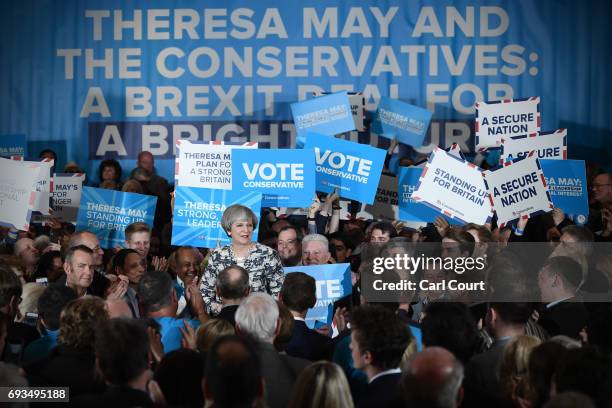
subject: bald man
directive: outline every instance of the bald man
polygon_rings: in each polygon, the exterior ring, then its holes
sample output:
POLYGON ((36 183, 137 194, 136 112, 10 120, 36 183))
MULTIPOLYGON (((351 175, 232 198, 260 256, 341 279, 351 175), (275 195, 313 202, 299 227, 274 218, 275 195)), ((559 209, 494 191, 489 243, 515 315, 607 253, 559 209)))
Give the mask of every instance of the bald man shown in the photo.
POLYGON ((422 407, 455 408, 460 406, 463 396, 462 382, 463 378, 463 366, 449 351, 440 347, 431 347, 413 355, 409 360, 401 379, 401 387, 407 407, 422 407))

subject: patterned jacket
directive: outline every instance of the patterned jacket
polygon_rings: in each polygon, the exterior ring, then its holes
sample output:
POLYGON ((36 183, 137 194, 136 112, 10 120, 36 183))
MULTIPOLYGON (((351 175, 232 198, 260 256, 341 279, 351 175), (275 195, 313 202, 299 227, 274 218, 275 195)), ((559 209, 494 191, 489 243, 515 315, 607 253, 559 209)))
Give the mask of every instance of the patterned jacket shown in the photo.
MULTIPOLYGON (((280 257, 276 250, 259 243, 255 243, 255 245, 244 260, 243 266, 249 273, 249 277, 251 292, 265 292, 275 297, 279 294, 284 280, 284 274, 280 257)), ((207 311, 211 315, 217 315, 221 308, 221 300, 216 294, 215 287, 218 274, 228 266, 238 264, 238 262, 229 245, 213 250, 208 264, 205 270, 201 281, 200 288, 207 311)))

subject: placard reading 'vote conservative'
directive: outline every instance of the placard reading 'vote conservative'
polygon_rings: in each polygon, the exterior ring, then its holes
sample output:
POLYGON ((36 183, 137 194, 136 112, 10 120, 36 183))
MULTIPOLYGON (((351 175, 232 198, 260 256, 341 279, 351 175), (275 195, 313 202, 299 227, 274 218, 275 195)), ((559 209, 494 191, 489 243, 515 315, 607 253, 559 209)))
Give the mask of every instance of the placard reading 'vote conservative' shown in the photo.
POLYGON ((432 111, 397 100, 385 97, 382 97, 379 103, 374 120, 372 124, 372 130, 376 133, 387 138, 396 139, 402 143, 414 146, 422 146, 426 134, 432 117, 432 111))
POLYGON ((350 270, 350 264, 344 263, 342 264, 312 265, 310 266, 285 267, 283 272, 286 274, 293 272, 302 272, 314 278, 316 282, 316 303, 314 307, 308 310, 305 320, 308 327, 314 328, 316 322, 332 325, 333 315, 333 302, 352 293, 352 288, 350 270))
POLYGON ((294 122, 298 137, 305 137, 308 132, 314 132, 326 135, 334 135, 355 129, 355 125, 352 114, 349 99, 346 91, 335 93, 318 97, 301 102, 292 103, 291 108, 294 122))
POLYGON ((485 187, 480 169, 475 165, 436 147, 430 157, 421 174, 419 182, 411 197, 417 201, 430 206, 440 212, 463 223, 471 222, 482 225, 489 222, 492 216, 492 208, 487 196, 487 191, 485 187))
POLYGON ((475 140, 477 150, 483 150, 493 147, 499 147, 502 138, 507 138, 515 136, 528 135, 534 134, 540 131, 539 97, 531 97, 524 99, 507 99, 502 101, 482 102, 476 103, 475 140))
POLYGON ((506 163, 505 166, 494 171, 484 171, 483 175, 490 199, 498 218, 497 222, 500 228, 509 222, 516 220, 521 217, 529 217, 552 210, 553 206, 538 159, 533 154, 521 160, 506 163))
POLYGON ((253 149, 257 148, 257 143, 247 143, 240 145, 226 145, 203 143, 193 143, 187 140, 177 140, 177 151, 175 168, 176 186, 205 188, 229 190, 232 189, 232 152, 236 149, 253 149))
POLYGON ((530 152, 534 151, 538 159, 565 160, 567 157, 567 129, 560 129, 553 132, 544 132, 529 136, 525 135, 502 139, 501 148, 500 165, 509 160, 521 159, 529 155, 530 152))
MULTIPOLYGON (((234 204, 240 204, 251 209, 255 214, 259 215, 261 210, 261 193, 229 190, 222 190, 182 187, 178 187, 175 192, 175 199, 172 228, 172 245, 190 245, 196 247, 212 248, 230 244, 231 239, 221 225, 222 215, 226 208, 234 204)), ((257 225, 255 225, 252 240, 257 241, 258 232, 257 225)))
POLYGON ((89 187, 84 187, 82 192, 76 227, 76 231, 88 231, 96 234, 100 242, 100 247, 109 249, 123 246, 125 242, 125 228, 135 222, 145 222, 152 229, 157 200, 157 196, 153 196, 89 187))
POLYGON ((354 199, 367 204, 373 204, 386 154, 384 150, 328 136, 312 133, 308 133, 305 148, 314 150, 315 154, 316 178, 316 190, 328 193, 338 189, 340 197, 354 199))
POLYGON ((554 206, 563 210, 572 220, 578 224, 584 224, 588 220, 589 212, 587 184, 585 162, 581 160, 549 160, 543 159, 539 160, 548 188, 554 206))
POLYGON ((238 149, 232 152, 232 174, 234 190, 258 191, 262 193, 262 207, 308 207, 312 202, 315 191, 315 158, 313 149, 238 149))

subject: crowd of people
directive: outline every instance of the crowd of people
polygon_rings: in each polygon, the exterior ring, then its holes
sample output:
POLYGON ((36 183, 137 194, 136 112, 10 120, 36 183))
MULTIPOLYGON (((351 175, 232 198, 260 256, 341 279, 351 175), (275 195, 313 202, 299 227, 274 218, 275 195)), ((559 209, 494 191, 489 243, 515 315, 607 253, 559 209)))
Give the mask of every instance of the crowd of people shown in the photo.
MULTIPOLYGON (((154 226, 138 222, 126 227, 124 248, 101 248, 99 238, 91 231, 74 231, 74 226, 51 220, 44 225, 32 225, 29 231, 0 230, 0 386, 69 387, 70 403, 75 406, 288 407, 607 407, 612 404, 612 251, 605 250, 612 237, 612 174, 601 171, 588 171, 591 213, 586 225, 575 225, 560 209, 501 228, 493 225, 451 225, 443 216, 419 230, 407 228, 404 223, 341 218, 338 194, 319 195, 304 215, 290 215, 268 207, 258 214, 238 204, 226 208, 221 223, 232 243, 212 249, 171 245, 173 193, 171 183, 155 173, 153 154, 143 151, 128 179, 123 180, 121 165, 112 159, 101 162, 98 187, 158 196, 154 226), (373 257, 392 257, 417 242, 435 243, 443 256, 477 257, 488 254, 484 275, 488 291, 507 297, 480 302, 443 292, 414 293, 395 301, 379 302, 371 300, 361 286, 372 274, 373 257), (285 273, 282 268, 329 264, 349 263, 353 291, 333 304, 333 324, 311 329, 305 319, 318 300, 317 281, 305 272, 285 273), (514 242, 541 242, 551 249, 536 259, 511 249, 514 242), (529 296, 536 289, 537 302, 529 296)), ((430 281, 443 280, 448 273, 431 267, 419 273, 430 281)), ((384 278, 401 276, 402 270, 385 270, 384 278)), ((66 171, 83 171, 73 164, 66 171)), ((48 150, 40 155, 57 159, 48 150)))

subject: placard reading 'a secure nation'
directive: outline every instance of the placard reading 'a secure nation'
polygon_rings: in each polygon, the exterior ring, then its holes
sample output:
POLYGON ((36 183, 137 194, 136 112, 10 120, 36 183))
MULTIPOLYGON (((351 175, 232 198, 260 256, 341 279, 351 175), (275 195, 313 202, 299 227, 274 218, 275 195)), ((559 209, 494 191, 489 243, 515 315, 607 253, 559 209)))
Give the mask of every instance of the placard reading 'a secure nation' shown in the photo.
POLYGON ((503 167, 493 171, 484 171, 483 175, 490 199, 498 218, 497 222, 500 227, 521 217, 529 217, 552 210, 553 207, 541 167, 533 151, 529 156, 521 160, 507 163, 503 167))
POLYGON ((540 131, 539 97, 531 97, 524 99, 506 99, 502 101, 482 102, 476 103, 475 139, 477 150, 483 150, 493 147, 499 147, 502 138, 507 138, 515 136, 528 135, 534 134, 540 131))
POLYGON ((232 172, 234 190, 258 191, 262 193, 262 207, 308 207, 312 202, 315 191, 315 158, 313 149, 237 149, 232 154, 232 172))
POLYGON ((338 189, 340 196, 369 204, 373 204, 386 154, 384 150, 324 135, 309 133, 306 140, 305 148, 314 150, 315 154, 316 178, 316 190, 328 193, 338 189))
POLYGON ((481 170, 473 164, 448 153, 442 149, 436 148, 430 157, 422 172, 419 182, 411 197, 417 201, 428 205, 442 213, 463 223, 471 222, 482 225, 489 222, 492 216, 492 210, 481 174, 481 170))
POLYGON ((534 151, 538 159, 565 160, 567 157, 567 129, 560 129, 553 132, 544 132, 528 136, 526 135, 507 138, 502 139, 501 148, 500 165, 509 160, 521 159, 529 155, 530 152, 534 151))

